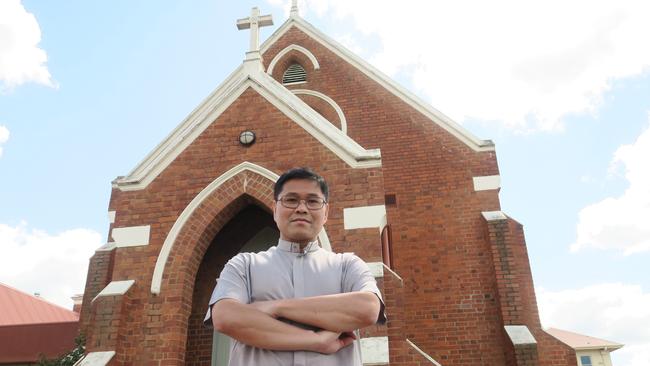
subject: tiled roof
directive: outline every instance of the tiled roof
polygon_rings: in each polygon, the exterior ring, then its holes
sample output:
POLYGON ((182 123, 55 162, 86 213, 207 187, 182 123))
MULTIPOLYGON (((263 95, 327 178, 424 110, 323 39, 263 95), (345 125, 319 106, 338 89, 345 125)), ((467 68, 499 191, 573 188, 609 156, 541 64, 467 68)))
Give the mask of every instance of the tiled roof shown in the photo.
POLYGON ((602 349, 606 348, 610 350, 615 350, 624 346, 622 344, 584 335, 554 328, 549 328, 544 331, 576 350, 585 349, 602 349))
POLYGON ((78 321, 79 315, 72 311, 51 303, 41 298, 27 294, 4 284, 0 283, 0 326, 32 324, 54 323, 78 321))

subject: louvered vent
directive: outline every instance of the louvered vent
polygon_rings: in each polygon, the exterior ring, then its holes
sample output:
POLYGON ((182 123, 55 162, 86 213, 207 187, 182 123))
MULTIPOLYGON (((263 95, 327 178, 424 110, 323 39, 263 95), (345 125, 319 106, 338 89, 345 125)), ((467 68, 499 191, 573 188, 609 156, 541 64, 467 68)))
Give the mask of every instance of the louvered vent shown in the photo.
POLYGON ((283 84, 293 83, 298 82, 302 82, 306 81, 306 72, 304 68, 300 64, 294 63, 288 67, 283 76, 283 81, 282 79, 283 84))

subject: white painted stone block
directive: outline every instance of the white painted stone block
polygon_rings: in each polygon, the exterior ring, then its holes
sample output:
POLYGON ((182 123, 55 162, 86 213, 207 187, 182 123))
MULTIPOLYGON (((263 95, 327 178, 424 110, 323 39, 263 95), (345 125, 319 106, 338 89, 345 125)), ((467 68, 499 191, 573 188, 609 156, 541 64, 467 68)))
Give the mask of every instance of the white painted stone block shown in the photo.
POLYGON ((482 212, 482 214, 486 221, 491 221, 506 220, 507 216, 501 211, 485 211, 487 212, 482 212))
POLYGON ((346 230, 363 228, 380 228, 386 214, 385 205, 378 205, 374 206, 369 206, 349 208, 344 208, 344 227, 346 230))
POLYGON ((150 225, 144 226, 125 227, 117 228, 112 228, 112 236, 118 248, 124 247, 139 246, 148 245, 150 236, 150 225))
POLYGON ((383 365, 389 363, 389 359, 388 336, 382 337, 375 337, 363 338, 360 340, 361 346, 362 361, 364 365, 383 365))
POLYGON ((132 286, 135 282, 135 280, 124 280, 122 281, 113 281, 108 284, 92 301, 93 302, 99 297, 120 295, 124 295, 132 286))
POLYGON ((109 223, 112 224, 115 222, 116 212, 117 211, 108 211, 108 213, 109 223))
POLYGON ((473 177, 474 189, 475 191, 494 190, 500 188, 500 175, 494 175, 492 176, 485 176, 473 177))
POLYGON ((103 352, 93 352, 89 353, 84 357, 77 362, 74 366, 103 366, 107 365, 114 356, 116 351, 105 351, 103 352))
POLYGON ((96 252, 109 251, 110 251, 116 248, 116 246, 115 242, 109 242, 96 249, 96 252))
POLYGON ((527 327, 528 326, 522 325, 506 325, 504 327, 509 337, 514 345, 522 345, 535 344, 537 343, 534 337, 527 327))

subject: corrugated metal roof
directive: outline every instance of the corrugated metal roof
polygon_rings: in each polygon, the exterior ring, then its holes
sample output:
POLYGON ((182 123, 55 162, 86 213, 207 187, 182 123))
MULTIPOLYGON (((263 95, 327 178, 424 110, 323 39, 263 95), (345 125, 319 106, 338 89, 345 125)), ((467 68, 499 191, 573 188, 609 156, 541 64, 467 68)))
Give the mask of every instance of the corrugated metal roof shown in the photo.
POLYGON ((72 311, 51 303, 41 298, 27 294, 4 284, 0 283, 0 326, 46 323, 52 323, 78 321, 79 315, 72 311))
POLYGON ((603 349, 605 348, 613 350, 623 347, 623 344, 618 343, 589 336, 554 328, 550 328, 545 330, 548 333, 562 342, 577 350, 582 349, 603 349))

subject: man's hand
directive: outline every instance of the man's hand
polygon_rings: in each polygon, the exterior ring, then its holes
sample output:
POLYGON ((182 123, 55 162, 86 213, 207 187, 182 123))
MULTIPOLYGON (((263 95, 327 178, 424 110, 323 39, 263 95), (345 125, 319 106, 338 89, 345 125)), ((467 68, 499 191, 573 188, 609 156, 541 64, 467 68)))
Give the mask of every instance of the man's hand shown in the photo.
POLYGON ((324 330, 316 332, 319 340, 319 345, 315 351, 320 353, 327 354, 331 354, 335 353, 341 349, 350 345, 358 337, 352 332, 345 332, 341 333, 324 330))

